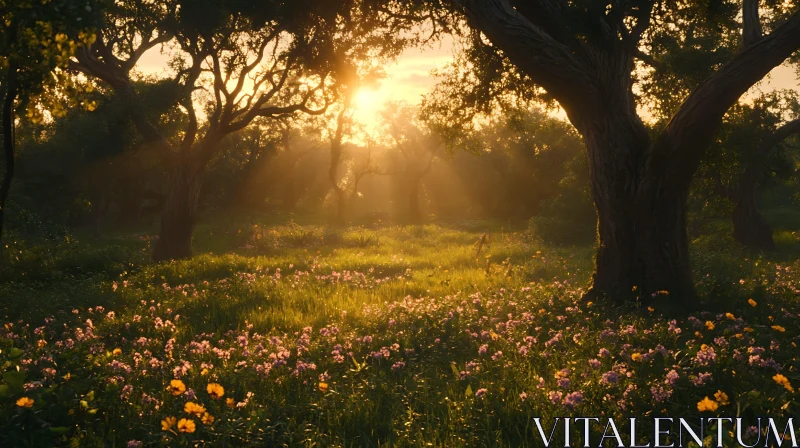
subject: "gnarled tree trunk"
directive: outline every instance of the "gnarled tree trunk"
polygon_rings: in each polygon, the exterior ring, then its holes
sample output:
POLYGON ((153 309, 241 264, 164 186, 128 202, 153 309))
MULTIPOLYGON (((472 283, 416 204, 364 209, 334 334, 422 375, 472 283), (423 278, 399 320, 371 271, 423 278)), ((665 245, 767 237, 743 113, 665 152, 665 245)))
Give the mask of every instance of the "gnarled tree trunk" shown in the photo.
POLYGON ((686 200, 688 196, 688 184, 681 185, 671 180, 661 169, 654 169, 645 156, 651 152, 651 143, 644 125, 633 110, 610 111, 602 120, 593 120, 591 126, 581 127, 589 154, 591 187, 598 217, 598 246, 595 261, 595 271, 591 293, 623 299, 636 295, 665 291, 678 300, 689 302, 693 294, 686 228, 686 200))
POLYGON ((555 2, 511 2, 507 0, 456 0, 472 27, 479 30, 521 71, 558 101, 585 140, 589 155, 592 190, 598 214, 598 233, 599 245, 591 294, 627 298, 632 290, 645 297, 663 290, 669 291, 671 297, 685 304, 694 304, 686 228, 686 205, 690 184, 702 154, 709 146, 725 112, 749 89, 800 47, 800 13, 796 13, 766 36, 753 26, 758 22, 758 2, 748 0, 749 9, 745 13, 744 48, 699 84, 685 100, 656 139, 649 141, 647 132, 637 114, 633 88, 634 58, 640 58, 640 38, 649 29, 653 2, 644 2, 635 9, 636 25, 628 29, 623 21, 612 23, 600 14, 596 20, 608 27, 593 44, 586 44, 586 36, 578 36, 562 23, 565 5, 555 2))
POLYGON ((167 193, 162 212, 160 234, 153 255, 153 261, 160 261, 187 258, 192 256, 191 243, 196 221, 196 216, 199 197, 205 166, 193 157, 185 157, 176 163, 170 175, 167 193))

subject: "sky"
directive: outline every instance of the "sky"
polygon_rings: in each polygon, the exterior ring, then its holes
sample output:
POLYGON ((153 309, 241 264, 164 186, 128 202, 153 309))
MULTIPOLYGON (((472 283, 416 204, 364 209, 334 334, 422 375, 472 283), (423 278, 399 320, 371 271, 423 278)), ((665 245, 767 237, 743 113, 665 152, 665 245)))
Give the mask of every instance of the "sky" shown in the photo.
MULTIPOLYGON (((413 104, 418 104, 424 94, 428 93, 437 82, 430 72, 434 69, 442 69, 453 60, 452 54, 453 48, 452 40, 445 39, 426 48, 409 48, 400 55, 395 62, 385 67, 386 76, 374 88, 364 88, 356 95, 354 118, 374 131, 378 128, 379 113, 388 102, 403 101, 413 104)), ((794 69, 786 66, 778 66, 757 88, 765 92, 777 89, 798 88, 798 82, 794 69)), ((143 55, 137 68, 145 75, 164 73, 167 58, 154 49, 143 55)), ((566 115, 561 110, 556 110, 554 115, 566 120, 566 115)), ((644 109, 642 115, 646 121, 649 115, 644 109)), ((753 96, 754 89, 744 97, 753 96)))
MULTIPOLYGON (((385 67, 387 77, 383 79, 373 88, 364 88, 356 95, 354 117, 358 121, 370 127, 377 127, 377 118, 379 113, 388 102, 403 101, 413 104, 418 104, 423 95, 430 91, 436 82, 435 78, 430 75, 431 70, 444 68, 452 59, 452 42, 448 39, 425 48, 409 48, 402 53, 395 62, 385 67)), ((143 55, 136 68, 146 75, 157 75, 165 73, 167 57, 161 54, 158 49, 153 49, 143 55)))
POLYGON ((452 43, 447 40, 424 49, 409 48, 398 58, 396 62, 385 68, 387 75, 375 89, 363 89, 356 97, 356 110, 354 114, 355 119, 365 124, 374 121, 379 112, 387 102, 404 101, 413 104, 419 103, 422 96, 430 91, 436 83, 436 79, 430 74, 431 70, 443 68, 452 61, 452 43))

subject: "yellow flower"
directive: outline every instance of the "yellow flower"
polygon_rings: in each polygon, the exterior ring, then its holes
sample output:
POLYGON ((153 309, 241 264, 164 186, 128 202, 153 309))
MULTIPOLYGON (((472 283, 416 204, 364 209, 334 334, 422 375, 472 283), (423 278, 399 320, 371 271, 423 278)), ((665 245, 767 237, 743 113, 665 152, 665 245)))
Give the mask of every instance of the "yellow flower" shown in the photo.
POLYGON ((752 307, 756 307, 757 306, 757 302, 751 298, 749 300, 748 298, 748 302, 752 307))
POLYGON ((208 425, 212 424, 214 421, 215 420, 213 416, 207 412, 203 414, 201 420, 203 424, 208 425))
POLYGON ((654 313, 654 308, 649 306, 648 309, 648 311, 652 313, 653 311, 654 313))
POLYGON ((168 417, 161 421, 162 429, 162 431, 168 431, 173 427, 174 427, 177 421, 176 417, 168 417))
POLYGON ((112 355, 115 356, 117 356, 121 354, 122 354, 122 350, 120 348, 116 348, 112 351, 112 355))
POLYGON ((785 332, 785 328, 779 325, 773 325, 771 328, 779 332, 785 332))
POLYGON ((194 433, 196 429, 196 425, 193 419, 181 419, 177 425, 177 431, 184 433, 194 433))
POLYGON ((186 388, 185 384, 180 380, 174 379, 176 380, 171 380, 170 385, 168 389, 173 395, 177 396, 182 394, 185 392, 186 388))
POLYGON ((199 417, 206 412, 206 408, 201 404, 197 404, 191 401, 186 403, 184 407, 184 411, 189 414, 193 414, 199 417))
POLYGON ((633 353, 631 356, 632 361, 636 361, 637 362, 641 360, 642 359, 642 355, 639 353, 633 353))
POLYGON ((319 390, 324 393, 325 392, 327 392, 329 388, 328 384, 325 382, 320 382, 318 385, 319 390))
POLYGON ((34 404, 34 400, 28 397, 22 397, 16 401, 16 405, 19 407, 27 408, 31 408, 34 404))
POLYGON ((226 405, 230 408, 234 408, 235 406, 235 400, 232 398, 227 398, 226 401, 226 405))
POLYGON ((729 404, 729 398, 726 393, 720 390, 719 390, 715 393, 714 398, 718 401, 720 405, 724 406, 729 404))
POLYGON ((697 407, 698 411, 705 412, 703 411, 708 411, 712 412, 718 410, 718 403, 706 397, 704 399, 697 403, 697 407))
POLYGON ((209 372, 210 371, 206 368, 203 368, 201 371, 201 376, 204 376, 208 374, 209 372))
POLYGON ((37 341, 37 345, 40 349, 41 348, 47 345, 47 342, 44 340, 42 339, 37 341))
POLYGON ((781 374, 776 374, 776 375, 772 377, 775 382, 784 387, 787 391, 792 392, 794 392, 794 390, 788 379, 788 378, 781 374))
POLYGON ((749 327, 745 327, 743 330, 746 332, 750 333, 754 331, 753 328, 749 327))
POLYGON ((706 321, 705 325, 708 330, 712 330, 715 328, 715 324, 714 323, 710 321, 706 321))
POLYGON ((211 397, 216 399, 220 398, 224 396, 224 388, 220 385, 216 383, 209 383, 207 386, 207 391, 210 396, 211 394, 211 397))
POLYGON ((735 320, 735 316, 731 313, 729 312, 725 314, 726 318, 730 320, 735 320))

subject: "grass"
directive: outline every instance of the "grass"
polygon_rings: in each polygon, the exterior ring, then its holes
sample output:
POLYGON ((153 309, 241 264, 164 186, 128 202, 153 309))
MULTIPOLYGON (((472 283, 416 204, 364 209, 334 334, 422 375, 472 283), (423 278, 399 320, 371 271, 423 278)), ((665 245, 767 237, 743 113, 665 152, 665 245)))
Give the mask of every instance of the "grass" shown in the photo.
POLYGON ((698 238, 692 245, 697 283, 706 312, 693 314, 626 305, 582 302, 580 296, 591 275, 592 247, 551 247, 524 229, 487 222, 445 223, 420 226, 374 226, 334 230, 313 221, 297 224, 286 216, 210 222, 198 228, 193 259, 155 265, 148 262, 151 240, 145 235, 118 234, 96 240, 78 234, 57 243, 11 242, 0 267, 0 316, 5 316, 0 336, 0 360, 4 372, 0 386, 0 446, 323 446, 541 446, 531 417, 662 415, 690 417, 740 414, 753 423, 756 416, 790 416, 799 412, 793 385, 800 385, 796 349, 800 327, 798 234, 782 229, 776 237, 780 251, 768 256, 741 251, 720 232, 698 238), (206 392, 209 382, 224 386, 225 396, 217 400, 206 392), (185 426, 170 425, 169 416, 194 422, 194 432, 185 426), (707 396, 719 408, 701 411, 697 403, 707 396), (177 379, 185 389, 175 396, 167 387, 177 379), (204 413, 184 409, 188 401, 205 406, 204 413), (17 404, 23 396, 34 400, 30 408, 17 404), (486 232, 489 245, 478 243, 486 232))

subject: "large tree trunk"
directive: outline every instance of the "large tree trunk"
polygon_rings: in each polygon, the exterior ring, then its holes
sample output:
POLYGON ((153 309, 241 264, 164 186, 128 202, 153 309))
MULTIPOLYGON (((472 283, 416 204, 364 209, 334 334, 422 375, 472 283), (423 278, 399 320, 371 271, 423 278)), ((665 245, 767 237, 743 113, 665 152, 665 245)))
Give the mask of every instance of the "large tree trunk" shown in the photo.
POLYGON ((636 233, 636 246, 634 271, 637 275, 639 296, 645 296, 667 292, 672 299, 689 307, 695 306, 695 294, 690 259, 686 220, 686 206, 690 187, 681 185, 670 185, 670 178, 645 176, 645 183, 638 193, 638 215, 634 222, 636 233), (658 188, 649 188, 654 183, 658 188))
POLYGON ((177 162, 170 176, 167 194, 162 213, 160 235, 153 254, 153 261, 160 261, 187 258, 192 256, 191 243, 196 221, 196 215, 200 191, 203 178, 204 165, 190 156, 177 162))
POLYGON ((17 75, 16 62, 12 61, 9 65, 5 89, 5 97, 3 103, 3 141, 5 160, 5 171, 3 179, 0 185, 0 240, 2 240, 5 217, 5 212, 7 205, 7 201, 15 171, 15 146, 14 123, 14 103, 16 99, 17 89, 16 83, 17 75))
MULTIPOLYGON (((672 298, 686 304, 692 304, 693 291, 685 223, 689 186, 702 154, 709 146, 725 112, 751 87, 797 50, 800 33, 800 13, 796 13, 766 36, 759 38, 760 33, 744 30, 748 45, 696 87, 668 122, 657 140, 648 144, 647 131, 636 114, 632 75, 640 38, 650 25, 650 12, 641 9, 636 25, 620 40, 618 31, 608 22, 608 31, 596 45, 587 45, 585 37, 575 35, 560 23, 564 12, 552 2, 511 2, 507 0, 458 0, 459 4, 472 27, 481 31, 522 72, 556 99, 585 140, 589 154, 593 195, 597 207, 599 245, 592 294, 628 296, 635 289, 640 297, 666 290, 672 298)), ((751 11, 744 14, 747 27, 752 28, 752 9, 757 13, 758 2, 748 2, 751 11)))
POLYGON ((604 120, 594 120, 589 126, 581 127, 589 153, 591 188, 598 216, 598 244, 593 282, 590 294, 625 300, 635 296, 647 296, 665 290, 675 299, 690 304, 694 294, 689 258, 688 241, 685 229, 688 186, 667 176, 667 171, 647 160, 646 156, 651 153, 651 143, 645 127, 637 115, 631 111, 619 110, 606 114, 604 120))
POLYGON ((758 211, 756 204, 757 165, 764 163, 753 159, 745 168, 740 179, 737 188, 733 213, 732 217, 734 238, 743 245, 752 249, 769 251, 775 249, 772 230, 758 211))

